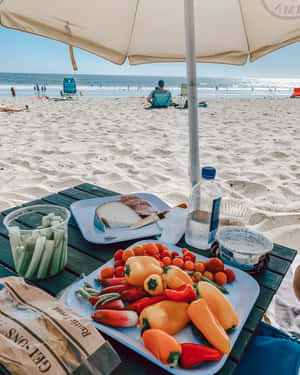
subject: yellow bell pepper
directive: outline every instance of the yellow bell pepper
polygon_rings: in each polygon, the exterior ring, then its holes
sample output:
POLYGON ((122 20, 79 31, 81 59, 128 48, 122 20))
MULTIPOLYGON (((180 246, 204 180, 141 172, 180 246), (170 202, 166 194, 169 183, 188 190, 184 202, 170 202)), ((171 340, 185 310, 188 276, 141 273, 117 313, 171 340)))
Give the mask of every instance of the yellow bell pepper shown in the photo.
POLYGON ((189 275, 184 271, 178 267, 173 265, 170 266, 166 267, 165 266, 163 271, 162 276, 166 283, 169 288, 174 289, 178 288, 183 285, 188 284, 193 286, 194 285, 193 281, 189 275))
POLYGON ((150 328, 160 329, 166 332, 171 335, 175 334, 184 328, 187 324, 189 320, 189 317, 187 312, 189 304, 185 302, 180 302, 165 300, 145 308, 140 315, 139 321, 142 329, 142 332, 150 328))
POLYGON ((148 293, 153 296, 160 295, 164 293, 164 287, 163 282, 161 276, 156 274, 152 274, 145 279, 144 284, 144 290, 148 293))
POLYGON ((145 279, 149 276, 153 274, 161 275, 162 271, 162 268, 158 260, 150 256, 134 256, 129 258, 128 258, 125 264, 125 269, 124 274, 127 281, 131 284, 135 286, 143 286, 145 279))

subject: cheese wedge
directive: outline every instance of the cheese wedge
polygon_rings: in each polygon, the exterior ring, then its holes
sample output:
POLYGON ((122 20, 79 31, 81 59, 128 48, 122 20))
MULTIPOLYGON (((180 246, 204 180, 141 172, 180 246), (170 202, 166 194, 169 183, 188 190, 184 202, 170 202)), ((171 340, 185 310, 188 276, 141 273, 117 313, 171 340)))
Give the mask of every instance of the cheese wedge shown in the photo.
POLYGON ((101 205, 97 207, 95 212, 94 223, 96 227, 100 230, 104 232, 106 230, 106 226, 113 228, 130 226, 136 223, 141 217, 131 208, 125 204, 119 201, 114 201, 112 202, 108 202, 101 205))

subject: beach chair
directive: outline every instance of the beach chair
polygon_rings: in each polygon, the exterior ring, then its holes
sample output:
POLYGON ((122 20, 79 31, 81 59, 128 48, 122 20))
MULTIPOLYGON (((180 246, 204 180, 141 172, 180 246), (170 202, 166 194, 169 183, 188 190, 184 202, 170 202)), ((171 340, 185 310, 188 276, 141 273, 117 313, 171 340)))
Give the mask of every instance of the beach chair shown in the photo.
POLYGON ((188 87, 186 83, 182 83, 184 84, 181 84, 180 98, 181 106, 180 104, 179 109, 184 109, 188 107, 188 87))
POLYGON ((153 95, 152 101, 152 105, 149 107, 147 108, 165 108, 172 105, 171 97, 171 93, 167 91, 165 91, 161 93, 155 92, 153 95))
MULTIPOLYGON (((181 105, 178 106, 177 109, 184 109, 188 108, 188 88, 187 84, 183 83, 182 85, 181 83, 181 89, 180 93, 181 105)), ((198 107, 207 108, 207 103, 203 101, 202 101, 198 103, 198 107)))
POLYGON ((294 92, 293 95, 294 93, 293 97, 296 98, 300 98, 300 88, 294 88, 294 92))
POLYGON ((64 78, 63 81, 63 85, 62 96, 73 96, 77 94, 76 86, 76 82, 75 82, 74 78, 64 78))

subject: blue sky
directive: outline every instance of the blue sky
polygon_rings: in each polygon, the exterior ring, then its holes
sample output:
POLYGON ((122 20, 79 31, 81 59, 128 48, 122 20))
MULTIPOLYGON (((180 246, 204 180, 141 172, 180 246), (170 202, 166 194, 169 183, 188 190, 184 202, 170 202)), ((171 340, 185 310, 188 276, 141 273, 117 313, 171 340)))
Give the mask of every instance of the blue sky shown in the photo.
MULTIPOLYGON (((61 43, 44 38, 5 28, 0 26, 0 43, 1 49, 0 68, 0 72, 39 73, 73 73, 69 56, 68 47, 61 43)), ((300 43, 295 44, 274 52, 264 57, 253 63, 240 67, 224 65, 210 64, 197 64, 197 71, 199 76, 214 77, 252 77, 275 78, 300 78, 300 43)), ((184 63, 150 64, 132 67, 127 64, 120 66, 115 65, 93 55, 79 49, 75 49, 75 57, 79 69, 77 73, 88 74, 121 74, 144 75, 185 76, 186 72, 184 63)))

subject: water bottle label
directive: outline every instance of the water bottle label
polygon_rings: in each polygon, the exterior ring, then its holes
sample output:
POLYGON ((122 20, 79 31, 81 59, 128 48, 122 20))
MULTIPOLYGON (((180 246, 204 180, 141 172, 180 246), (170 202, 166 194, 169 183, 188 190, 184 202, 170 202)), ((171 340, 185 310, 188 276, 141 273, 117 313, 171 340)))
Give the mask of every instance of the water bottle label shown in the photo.
POLYGON ((219 217, 221 201, 221 198, 218 198, 213 201, 211 217, 210 226, 209 230, 208 243, 214 242, 219 223, 219 217))

